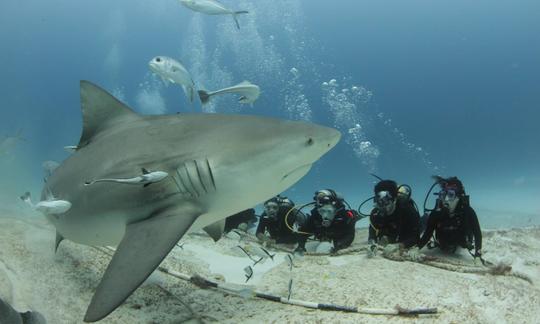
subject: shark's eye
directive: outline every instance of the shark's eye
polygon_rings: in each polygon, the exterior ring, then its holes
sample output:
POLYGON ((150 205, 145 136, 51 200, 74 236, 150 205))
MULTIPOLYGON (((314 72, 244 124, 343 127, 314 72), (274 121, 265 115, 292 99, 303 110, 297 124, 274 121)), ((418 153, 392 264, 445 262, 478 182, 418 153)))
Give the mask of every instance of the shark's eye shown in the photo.
POLYGON ((315 141, 311 138, 309 138, 306 143, 308 147, 309 146, 312 145, 314 142, 315 141))
POLYGON ((157 62, 161 62, 161 58, 158 57, 154 60, 157 62))

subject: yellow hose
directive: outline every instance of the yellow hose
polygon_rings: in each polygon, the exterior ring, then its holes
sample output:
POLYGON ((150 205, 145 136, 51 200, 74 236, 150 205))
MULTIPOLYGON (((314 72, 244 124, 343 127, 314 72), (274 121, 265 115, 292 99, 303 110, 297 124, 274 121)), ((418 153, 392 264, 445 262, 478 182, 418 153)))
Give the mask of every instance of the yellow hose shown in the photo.
MULTIPOLYGON (((294 233, 304 234, 307 235, 314 235, 314 233, 310 233, 301 231, 296 231, 289 225, 288 220, 289 215, 291 212, 291 211, 295 210, 295 206, 294 206, 286 213, 285 218, 284 220, 287 227, 294 233)), ((301 206, 303 206, 302 208, 307 206, 313 203, 310 203, 306 204, 301 206)))

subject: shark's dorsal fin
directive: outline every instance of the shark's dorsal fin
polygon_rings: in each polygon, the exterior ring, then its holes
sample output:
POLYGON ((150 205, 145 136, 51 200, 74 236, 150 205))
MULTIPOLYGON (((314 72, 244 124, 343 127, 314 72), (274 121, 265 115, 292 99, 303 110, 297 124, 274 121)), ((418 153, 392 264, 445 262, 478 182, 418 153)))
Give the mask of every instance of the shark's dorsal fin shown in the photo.
POLYGON ((79 143, 77 149, 81 148, 88 144, 95 135, 117 123, 127 120, 132 120, 140 118, 137 114, 106 91, 90 82, 84 80, 80 82, 80 89, 81 105, 83 121, 83 132, 79 143))
POLYGON ((144 168, 141 169, 141 170, 143 174, 149 174, 148 170, 144 168))

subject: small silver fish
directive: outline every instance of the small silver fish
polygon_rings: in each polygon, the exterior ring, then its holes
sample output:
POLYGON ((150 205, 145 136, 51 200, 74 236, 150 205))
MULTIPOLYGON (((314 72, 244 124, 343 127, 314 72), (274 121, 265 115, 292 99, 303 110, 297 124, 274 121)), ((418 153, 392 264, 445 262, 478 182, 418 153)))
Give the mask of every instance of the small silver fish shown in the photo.
POLYGON ((244 268, 244 272, 246 277, 246 281, 245 281, 246 283, 250 280, 253 275, 253 270, 251 266, 248 266, 244 268))
POLYGON ((235 22, 237 29, 240 29, 239 23, 237 19, 237 14, 246 14, 249 12, 244 10, 238 11, 234 11, 226 7, 222 4, 215 0, 178 0, 182 5, 194 11, 202 13, 209 15, 226 15, 231 14, 235 22))
POLYGON ((165 84, 168 82, 174 83, 180 85, 183 89, 190 102, 193 102, 194 97, 195 85, 193 80, 190 74, 186 68, 179 62, 169 57, 163 56, 157 56, 152 59, 148 64, 151 71, 155 73, 161 77, 165 84))

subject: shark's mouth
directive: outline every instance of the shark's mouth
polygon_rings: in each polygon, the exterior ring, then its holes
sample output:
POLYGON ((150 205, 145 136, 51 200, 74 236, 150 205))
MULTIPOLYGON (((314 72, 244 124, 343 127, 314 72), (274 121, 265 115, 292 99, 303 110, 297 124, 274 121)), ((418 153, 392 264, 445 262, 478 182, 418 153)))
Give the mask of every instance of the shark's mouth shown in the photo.
POLYGON ((295 179, 294 182, 302 177, 311 169, 312 165, 313 164, 309 163, 298 167, 290 172, 284 175, 281 180, 282 181, 288 180, 295 179))

